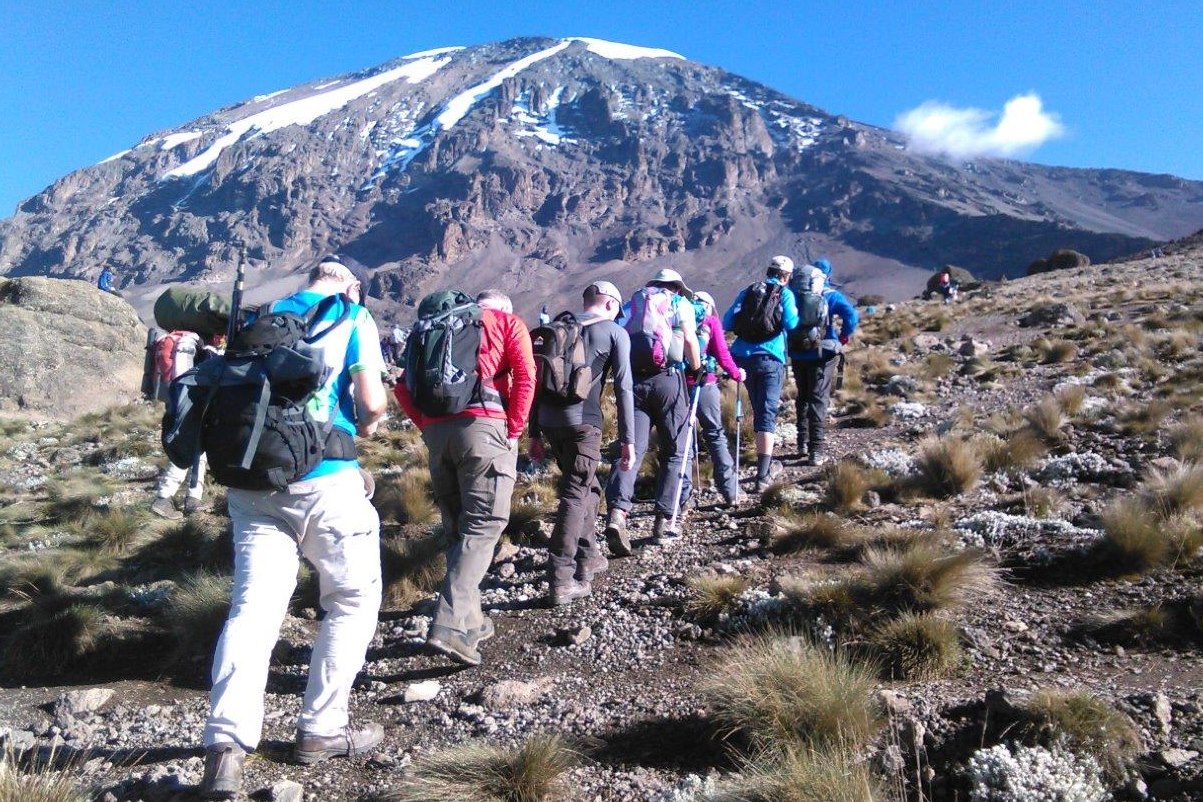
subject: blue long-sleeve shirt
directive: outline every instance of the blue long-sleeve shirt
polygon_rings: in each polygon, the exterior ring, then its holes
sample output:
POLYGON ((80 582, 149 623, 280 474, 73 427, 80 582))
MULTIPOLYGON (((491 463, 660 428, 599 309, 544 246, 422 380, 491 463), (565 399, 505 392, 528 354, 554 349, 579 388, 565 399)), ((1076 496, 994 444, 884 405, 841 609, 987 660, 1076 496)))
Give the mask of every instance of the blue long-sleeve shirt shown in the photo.
MULTIPOLYGON (((781 301, 783 330, 774 337, 762 343, 750 343, 738 337, 731 347, 731 353, 737 359, 766 353, 784 364, 786 360, 786 333, 798 325, 799 318, 795 294, 787 287, 783 287, 781 301)), ((733 330, 736 316, 741 307, 748 288, 744 288, 738 295, 733 303, 723 316, 722 322, 725 330, 733 330)), ((768 278, 768 283, 781 284, 776 278, 768 278)))
POLYGON ((104 268, 101 273, 98 280, 98 289, 107 292, 111 292, 113 289, 112 280, 114 275, 112 271, 104 268))
MULTIPOLYGON (((854 306, 838 290, 830 289, 823 290, 828 304, 828 313, 825 332, 822 338, 826 341, 838 341, 837 336, 851 337, 859 324, 859 316, 854 306), (837 335, 834 319, 837 315, 841 319, 841 324, 837 335)), ((838 350, 834 349, 820 353, 819 348, 802 351, 789 350, 790 360, 809 361, 816 361, 833 356, 838 350)))

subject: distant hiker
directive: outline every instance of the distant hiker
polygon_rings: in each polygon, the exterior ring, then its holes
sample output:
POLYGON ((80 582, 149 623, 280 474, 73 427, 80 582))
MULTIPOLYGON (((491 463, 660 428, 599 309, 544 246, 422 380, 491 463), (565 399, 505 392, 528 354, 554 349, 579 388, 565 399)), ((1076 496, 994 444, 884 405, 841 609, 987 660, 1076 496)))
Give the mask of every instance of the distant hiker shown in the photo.
POLYGON ((843 356, 842 352, 859 324, 855 307, 843 294, 827 285, 833 267, 827 259, 820 259, 798 272, 805 278, 805 287, 795 280, 793 284, 800 309, 800 323, 788 336, 789 355, 797 390, 795 405, 798 431, 797 440, 798 454, 811 466, 821 465, 824 460, 825 436, 830 397, 843 356), (842 321, 837 335, 834 320, 837 316, 842 321))
POLYGON ((117 290, 113 283, 115 274, 111 266, 106 265, 102 270, 98 278, 97 286, 101 291, 123 298, 123 294, 117 290))
MULTIPOLYGON (((215 354, 217 350, 197 333, 184 331, 172 331, 159 338, 153 348, 153 356, 155 375, 155 385, 164 401, 171 381, 191 369, 194 365, 204 361, 207 355, 215 354)), ((184 480, 189 477, 192 469, 179 467, 170 462, 159 479, 156 491, 156 500, 151 506, 151 511, 158 516, 171 520, 180 520, 183 516, 175 506, 174 497, 184 480)), ((202 452, 196 467, 197 474, 194 481, 190 482, 184 505, 184 514, 191 515, 201 510, 203 495, 206 459, 202 452)))
POLYGON ((426 645, 463 665, 477 665, 482 661, 478 646, 493 635, 494 625, 481 610, 480 585, 492 561, 494 549, 508 521, 516 474, 517 444, 527 422, 535 392, 535 371, 528 328, 512 311, 510 299, 498 290, 485 290, 475 300, 457 290, 427 294, 418 307, 419 318, 409 336, 404 380, 393 389, 404 410, 420 429, 428 451, 433 492, 441 514, 444 532, 452 539, 447 551, 447 568, 426 645))
POLYGON ((548 579, 550 604, 559 605, 590 595, 592 578, 606 571, 609 563, 599 548, 595 527, 603 489, 595 473, 601 457, 603 417, 601 399, 607 377, 612 377, 617 408, 618 439, 621 444, 620 469, 630 469, 635 461, 634 408, 630 362, 630 338, 625 330, 613 322, 622 307, 622 297, 616 286, 607 280, 591 283, 583 293, 582 314, 564 313, 532 332, 538 373, 537 412, 532 417, 530 429, 532 459, 542 460, 544 440, 561 470, 557 488, 559 503, 551 539, 548 579))
POLYGON ((547 325, 551 322, 551 317, 549 313, 547 304, 543 304, 539 317, 539 322, 540 326, 547 325))
POLYGON ((764 280, 741 290, 722 320, 724 327, 738 336, 731 349, 737 363, 744 369, 756 436, 757 466, 755 492, 763 492, 782 471, 781 464, 773 460, 776 426, 784 377, 786 354, 786 333, 798 325, 798 308, 794 293, 787 286, 794 269, 794 262, 788 256, 778 255, 771 258, 764 280))
POLYGON ((949 304, 955 301, 958 293, 958 284, 952 280, 950 273, 947 270, 940 273, 938 280, 938 289, 941 295, 944 299, 945 304, 949 304))
POLYGON ((387 352, 390 358, 390 362, 395 365, 401 365, 403 362, 405 346, 408 334, 407 330, 396 324, 394 324, 391 331, 390 338, 390 347, 387 352))
POLYGON ((373 749, 383 738, 382 725, 367 720, 351 726, 348 715, 350 691, 375 631, 381 596, 379 518, 366 493, 366 483, 354 454, 354 436, 371 437, 388 406, 381 378, 383 366, 376 323, 361 305, 366 274, 358 263, 348 266, 336 257, 327 257, 310 272, 307 288, 272 305, 271 311, 302 315, 331 295, 343 294, 350 298, 326 311, 332 324, 345 310, 349 314, 318 342, 331 373, 309 404, 324 416, 333 416, 333 426, 350 446, 351 455, 326 456, 316 468, 283 491, 228 489, 228 501, 234 541, 234 579, 229 617, 216 649, 212 670, 211 708, 204 734, 206 757, 200 796, 207 799, 234 799, 239 793, 245 753, 259 744, 264 716, 264 695, 271 654, 297 578, 300 555, 318 572, 324 616, 313 649, 293 754, 298 763, 310 764, 336 756, 358 755, 373 749))
POLYGON ((680 534, 669 529, 675 500, 683 509, 691 490, 689 477, 684 475, 679 488, 677 478, 689 447, 690 399, 685 380, 686 370, 697 375, 701 364, 697 336, 696 314, 691 301, 693 294, 676 270, 663 269, 644 287, 633 294, 625 327, 630 337, 634 403, 634 454, 630 466, 613 465, 606 489, 608 513, 606 536, 611 554, 627 557, 633 552, 627 532, 627 521, 633 502, 636 474, 647 449, 652 426, 658 431, 659 465, 656 477, 653 537, 657 542, 664 542, 680 534))
POLYGON ((746 379, 746 372, 736 364, 729 350, 721 322, 717 316, 715 300, 708 292, 696 292, 695 304, 701 304, 701 322, 698 328, 699 345, 703 355, 703 367, 707 375, 703 382, 697 410, 698 423, 712 462, 715 483, 726 505, 734 504, 737 497, 737 476, 734 469, 734 461, 729 449, 721 413, 721 394, 718 384, 718 369, 722 368, 726 374, 742 382, 746 379))

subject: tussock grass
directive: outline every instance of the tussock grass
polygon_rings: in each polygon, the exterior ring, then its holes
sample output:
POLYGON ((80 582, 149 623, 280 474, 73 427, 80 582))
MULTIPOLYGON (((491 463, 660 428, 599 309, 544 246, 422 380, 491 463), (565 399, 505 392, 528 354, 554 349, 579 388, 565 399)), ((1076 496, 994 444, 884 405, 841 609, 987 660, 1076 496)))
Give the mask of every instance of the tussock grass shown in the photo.
POLYGON ((579 755, 559 735, 535 735, 518 747, 507 747, 473 741, 417 758, 408 777, 398 787, 369 797, 377 802, 554 802, 571 797, 566 774, 579 760, 579 755))
POLYGON ((849 525, 844 519, 828 513, 816 512, 803 513, 783 512, 770 516, 766 545, 775 553, 786 554, 814 548, 827 549, 845 549, 856 545, 861 539, 860 531, 849 525))
POLYGON ((928 438, 920 443, 920 450, 915 462, 916 474, 913 480, 914 487, 927 495, 939 498, 947 498, 962 494, 972 489, 980 478, 983 466, 973 442, 955 436, 947 435, 939 438, 928 438))
POLYGON ((1024 417, 1031 431, 1048 444, 1058 444, 1064 440, 1065 435, 1062 429, 1065 423, 1065 417, 1061 404, 1055 396, 1049 395, 1036 404, 1029 407, 1024 411, 1024 417))
POLYGON ((30 606, 22 622, 3 642, 4 647, 0 652, 0 666, 5 674, 25 678, 57 676, 73 668, 95 651, 102 641, 105 630, 105 613, 100 607, 90 604, 72 604, 63 597, 42 600, 30 606))
POLYGON ((973 441, 982 456, 985 469, 990 472, 1015 468, 1028 468, 1048 452, 1047 444, 1029 427, 1025 426, 1009 434, 1005 439, 985 435, 973 437, 973 441))
POLYGON ((516 485, 512 497, 514 503, 526 503, 550 509, 554 509, 558 503, 559 497, 555 481, 538 480, 516 485))
POLYGON ((794 487, 793 483, 785 480, 780 480, 772 483, 760 494, 759 505, 762 509, 771 510, 788 508, 790 504, 789 499, 790 492, 794 487))
POLYGON ((56 756, 53 752, 44 760, 20 760, 7 748, 0 755, 0 802, 89 802, 93 795, 79 785, 76 778, 72 777, 70 763, 66 769, 55 770, 56 756))
POLYGON ((1085 692, 1047 689, 1035 692, 1023 707, 1025 720, 1022 734, 1031 741, 1049 746, 1061 739, 1067 742, 1071 750, 1092 755, 1112 780, 1117 780, 1123 776, 1128 765, 1143 750, 1140 733, 1130 718, 1103 701, 1085 692))
POLYGON ((1041 362, 1045 364, 1058 364, 1071 361, 1077 356, 1078 348, 1073 342, 1062 339, 1054 339, 1052 340, 1040 340, 1035 345, 1041 362))
POLYGON ((541 523, 554 517, 554 510, 550 510, 539 504, 521 502, 511 504, 510 516, 504 531, 511 536, 523 538, 529 540, 538 539, 541 532, 541 523))
POLYGON ((844 428, 863 429, 884 427, 890 420, 890 413, 881 403, 877 396, 865 395, 850 395, 846 400, 845 416, 840 419, 839 425, 844 428))
POLYGON ((926 357, 923 373, 930 378, 940 378, 946 376, 951 373, 956 366, 956 361, 951 355, 940 353, 931 353, 926 357))
POLYGON ((164 529, 159 536, 142 544, 134 556, 134 563, 148 568, 156 577, 175 576, 200 569, 205 569, 216 572, 220 569, 230 569, 232 562, 231 534, 228 521, 211 516, 193 515, 164 529))
POLYGON ((1028 516, 1039 519, 1046 519, 1055 517, 1065 506, 1065 498, 1054 489, 1039 486, 1029 489, 1025 489, 1023 493, 1023 500, 1025 512, 1028 516))
POLYGON ((193 657, 208 657, 212 654, 230 611, 232 579, 228 576, 206 571, 198 571, 184 576, 161 611, 163 623, 172 634, 175 645, 175 660, 182 660, 193 657))
POLYGON ((87 516, 83 524, 91 542, 99 549, 110 554, 122 555, 128 553, 145 531, 147 520, 145 516, 125 508, 109 508, 102 510, 98 510, 87 516))
POLYGON ((1149 434, 1161 430, 1165 421, 1173 411, 1173 407, 1170 402, 1160 399, 1155 399, 1150 401, 1131 404, 1120 416, 1122 423, 1121 430, 1124 434, 1131 435, 1149 434))
POLYGON ((925 539, 917 541, 904 548, 883 548, 866 550, 862 560, 866 570, 861 580, 860 598, 862 602, 881 611, 895 613, 917 613, 947 611, 959 608, 973 598, 993 592, 997 585, 997 573, 983 562, 980 554, 971 550, 950 552, 937 542, 925 539))
POLYGON ((839 511, 848 511, 859 507, 866 492, 872 488, 873 484, 870 472, 857 462, 845 459, 836 463, 828 469, 826 480, 826 503, 831 509, 839 511))
POLYGON ((1180 463, 1172 467, 1164 468, 1153 468, 1141 488, 1141 495, 1147 505, 1158 512, 1162 518, 1169 518, 1181 514, 1203 510, 1203 465, 1195 463, 1180 463))
POLYGON ((1086 388, 1082 385, 1068 385, 1055 393, 1055 397, 1064 414, 1070 417, 1076 416, 1081 410, 1084 404, 1086 397, 1086 388))
POLYGON ((1125 498, 1114 503, 1105 510, 1102 517, 1105 534, 1098 547, 1098 552, 1106 564, 1122 574, 1143 574, 1159 567, 1173 567, 1193 559, 1203 545, 1203 534, 1194 523, 1179 518, 1165 520, 1139 498, 1125 498))
POLYGON ((1107 642, 1123 642, 1151 643, 1172 638, 1178 629, 1177 615, 1171 607, 1158 603, 1152 605, 1127 609, 1105 611, 1087 616, 1080 622, 1077 629, 1099 640, 1107 642))
POLYGON ((407 609, 436 590, 446 572, 446 550, 449 543, 447 536, 440 531, 435 533, 411 538, 392 536, 382 539, 382 567, 384 590, 384 605, 386 609, 407 609))
POLYGON ((108 479, 100 474, 85 470, 81 470, 47 482, 45 489, 47 500, 47 515, 58 520, 68 521, 78 520, 94 510, 98 499, 111 493, 113 489, 108 479))
POLYGON ((737 778, 716 792, 702 796, 699 802, 871 802, 889 799, 879 786, 868 764, 844 749, 814 749, 796 748, 774 758, 763 757, 742 767, 737 778))
POLYGON ((719 655, 708 679, 703 683, 703 693, 711 706, 715 722, 726 735, 742 737, 756 751, 833 747, 856 749, 866 745, 881 727, 881 718, 870 697, 874 684, 873 667, 852 661, 846 653, 817 647, 804 638, 769 635, 745 638, 719 655))
POLYGON ((1192 415, 1170 431, 1169 441, 1173 452, 1181 461, 1203 462, 1203 415, 1192 415))
POLYGON ((907 613, 882 625, 871 634, 871 641, 886 678, 904 680, 923 680, 947 676, 957 668, 963 657, 958 630, 953 622, 930 614, 915 614, 907 613))
POLYGON ((432 523, 440 516, 434 500, 429 469, 425 467, 415 467, 397 475, 385 477, 378 481, 372 501, 381 517, 382 521, 391 521, 401 524, 423 525, 432 523))
POLYGON ((687 614, 694 619, 702 622, 709 623, 717 621, 722 614, 730 610, 738 596, 750 587, 750 581, 741 575, 700 575, 688 579, 686 583, 690 592, 685 608, 687 614))

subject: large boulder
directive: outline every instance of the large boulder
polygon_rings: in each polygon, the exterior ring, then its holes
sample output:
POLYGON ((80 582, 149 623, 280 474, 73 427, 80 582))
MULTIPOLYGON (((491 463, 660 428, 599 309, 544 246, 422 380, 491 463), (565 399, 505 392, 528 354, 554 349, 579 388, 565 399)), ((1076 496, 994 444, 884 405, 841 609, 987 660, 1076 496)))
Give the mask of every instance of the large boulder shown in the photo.
POLYGON ((23 414, 60 419, 68 419, 134 400, 139 396, 147 331, 132 307, 123 300, 100 291, 90 283, 40 277, 0 278, 0 414, 23 414))
POLYGON ((1027 276, 1058 270, 1072 269, 1089 266, 1091 262, 1088 256, 1071 249, 1060 249, 1055 251, 1046 259, 1037 259, 1028 266, 1027 276))

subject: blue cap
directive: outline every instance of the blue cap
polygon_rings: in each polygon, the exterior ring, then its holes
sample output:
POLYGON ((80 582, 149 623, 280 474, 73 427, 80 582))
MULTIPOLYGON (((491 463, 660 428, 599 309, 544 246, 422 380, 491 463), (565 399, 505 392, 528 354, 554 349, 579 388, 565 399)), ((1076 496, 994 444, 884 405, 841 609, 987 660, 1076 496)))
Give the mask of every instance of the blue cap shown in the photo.
POLYGON ((814 266, 818 267, 822 271, 825 276, 829 277, 831 274, 833 269, 830 261, 825 258, 820 258, 814 262, 814 266))

